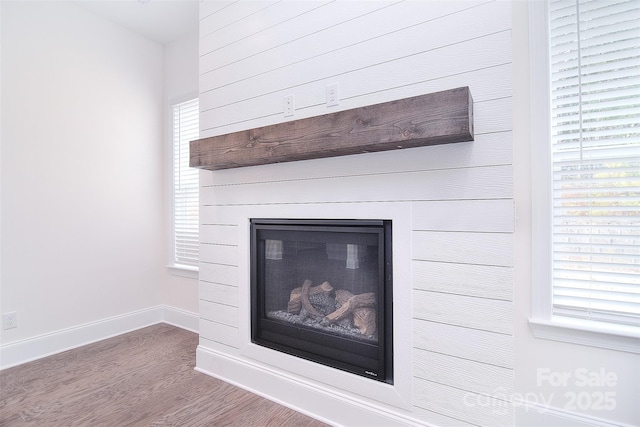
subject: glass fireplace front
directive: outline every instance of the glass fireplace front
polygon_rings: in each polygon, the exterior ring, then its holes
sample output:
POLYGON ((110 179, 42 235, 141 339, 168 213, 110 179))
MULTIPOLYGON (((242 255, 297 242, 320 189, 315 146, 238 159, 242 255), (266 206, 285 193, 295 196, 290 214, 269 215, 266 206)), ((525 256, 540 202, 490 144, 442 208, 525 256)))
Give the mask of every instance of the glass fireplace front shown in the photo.
POLYGON ((322 364, 388 383, 393 383, 392 321, 391 220, 310 220, 252 219, 251 224, 251 332, 254 343, 322 364))

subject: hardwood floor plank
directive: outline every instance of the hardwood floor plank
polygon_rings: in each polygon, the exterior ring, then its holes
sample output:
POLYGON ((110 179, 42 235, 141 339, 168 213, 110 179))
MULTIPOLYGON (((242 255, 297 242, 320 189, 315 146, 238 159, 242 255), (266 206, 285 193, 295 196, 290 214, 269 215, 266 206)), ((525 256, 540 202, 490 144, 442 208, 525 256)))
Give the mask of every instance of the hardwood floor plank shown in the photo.
POLYGON ((159 324, 12 368, 0 372, 0 426, 198 426, 253 426, 324 427, 323 423, 227 383, 195 371, 195 349, 198 343, 198 335, 163 323, 159 324))

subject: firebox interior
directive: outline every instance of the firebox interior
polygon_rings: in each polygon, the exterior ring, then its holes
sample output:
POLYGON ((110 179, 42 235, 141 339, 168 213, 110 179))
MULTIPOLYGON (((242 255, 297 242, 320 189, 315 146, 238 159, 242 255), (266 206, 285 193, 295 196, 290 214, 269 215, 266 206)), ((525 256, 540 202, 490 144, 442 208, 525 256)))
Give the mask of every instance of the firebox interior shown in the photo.
POLYGON ((252 342, 282 352, 387 383, 393 383, 392 286, 391 220, 321 220, 251 219, 251 330, 252 342))

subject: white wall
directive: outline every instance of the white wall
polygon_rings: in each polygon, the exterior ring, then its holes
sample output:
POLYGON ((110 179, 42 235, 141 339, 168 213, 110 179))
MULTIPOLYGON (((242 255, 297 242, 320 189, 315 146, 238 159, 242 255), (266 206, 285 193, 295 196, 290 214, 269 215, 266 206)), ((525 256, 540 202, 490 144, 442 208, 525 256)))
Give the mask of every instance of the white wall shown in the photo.
MULTIPOLYGON (((0 4, 0 167, 2 164, 2 127, 3 129, 2 120, 2 101, 1 103, 2 95, 2 35, 2 7, 0 4)), ((2 193, 3 189, 1 168, 0 171, 0 246, 2 241, 2 198, 2 193)), ((2 257, 0 251, 0 308, 1 310, 2 292, 2 257)), ((0 332, 0 345, 2 341, 2 332, 0 332)), ((0 249, 1 252, 1 246, 0 249)))
POLYGON ((514 2, 513 8, 514 50, 514 180, 517 211, 515 241, 515 324, 516 350, 515 357, 516 393, 526 399, 528 403, 542 405, 542 414, 532 406, 520 406, 516 418, 518 425, 538 426, 543 425, 583 426, 588 425, 640 425, 640 407, 637 400, 640 395, 640 356, 636 354, 534 338, 528 323, 531 311, 532 294, 531 265, 531 202, 530 198, 532 178, 531 153, 535 143, 530 137, 531 126, 537 126, 529 120, 529 83, 528 6, 526 2, 514 2), (581 374, 595 375, 596 382, 602 370, 608 375, 615 375, 616 381, 608 385, 581 386, 581 374), (556 375, 568 373, 566 386, 554 385, 542 377, 546 372, 556 375), (603 400, 605 393, 609 394, 616 408, 610 409, 611 403, 603 400))
POLYGON ((150 308, 161 303, 160 283, 165 268, 163 208, 163 106, 163 50, 161 46, 105 21, 68 2, 2 2, 2 267, 2 312, 17 311, 19 328, 3 331, 1 345, 5 346, 150 308))
MULTIPOLYGON (((338 3, 206 2, 201 5, 201 129, 203 137, 286 121, 282 113, 283 95, 295 94, 296 119, 468 84, 474 97, 477 139, 472 145, 464 144, 204 173, 203 189, 203 262, 200 286, 202 329, 198 366, 214 375, 231 377, 246 387, 264 391, 261 381, 232 371, 238 366, 255 376, 258 368, 277 376, 270 354, 258 361, 247 349, 246 274, 246 219, 253 215, 326 215, 332 203, 337 216, 370 212, 385 215, 391 204, 400 211, 409 205, 412 239, 404 244, 411 249, 412 326, 412 406, 409 412, 377 405, 400 416, 443 425, 495 425, 500 423, 532 426, 639 425, 640 360, 633 354, 533 338, 528 323, 531 307, 530 127, 529 114, 528 2, 496 2, 480 5, 470 2, 364 2, 338 3), (616 407, 612 410, 570 408, 571 397, 597 398, 599 392, 613 392, 616 407), (575 385, 576 368, 591 373, 614 372, 616 385, 586 388, 575 385), (540 372, 570 373, 573 377, 564 388, 538 382, 540 372), (341 105, 335 109, 324 106, 325 84, 339 82, 341 105), (513 218, 506 208, 514 195, 516 203, 515 234, 511 235, 513 218), (500 401, 516 401, 515 422, 500 401), (444 19, 433 19, 445 7, 452 8, 444 19), (481 186, 471 175, 486 170, 481 186), (499 170, 512 164, 515 169, 502 176, 499 170), (485 345, 498 353, 481 353, 485 345), (488 297, 483 309, 478 297, 488 297), (477 5, 465 13, 454 11, 477 5), (494 395, 499 401, 481 398, 494 395), (401 183, 389 191, 392 182, 401 183)), ((324 412, 293 393, 287 396, 273 392, 271 397, 324 416, 324 412)), ((328 390, 307 376, 305 385, 328 390)), ((284 373, 296 371, 291 361, 284 373)))
POLYGON ((511 11, 509 2, 456 1, 378 2, 207 2, 201 4, 200 47, 201 138, 291 120, 283 116, 283 96, 294 94, 296 119, 468 85, 474 98, 475 142, 210 172, 201 174, 202 247, 200 281, 201 333, 197 367, 336 423, 347 425, 382 425, 430 422, 439 425, 513 425, 513 413, 507 401, 513 390, 512 234, 514 227, 512 192, 511 83, 511 11), (371 381, 338 374, 271 351, 261 351, 248 342, 248 217, 277 217, 392 218, 394 230, 394 348, 396 356, 396 401, 385 399, 393 393, 371 381), (325 86, 332 83, 340 84, 340 106, 329 108, 325 105, 325 86), (330 397, 352 406, 323 406, 330 397))
MULTIPOLYGON (((164 51, 164 103, 163 112, 165 116, 165 164, 165 172, 164 183, 167 189, 171 187, 171 163, 173 158, 172 143, 172 135, 173 127, 171 105, 198 97, 198 67, 199 63, 197 23, 194 23, 194 32, 165 46, 164 51)), ((172 307, 192 313, 198 313, 198 285, 197 278, 189 278, 174 274, 176 271, 167 270, 166 278, 162 282, 161 294, 162 302, 172 307)), ((168 190, 165 195, 165 222, 166 226, 165 255, 165 264, 169 264, 172 258, 171 249, 171 222, 172 200, 168 190)))

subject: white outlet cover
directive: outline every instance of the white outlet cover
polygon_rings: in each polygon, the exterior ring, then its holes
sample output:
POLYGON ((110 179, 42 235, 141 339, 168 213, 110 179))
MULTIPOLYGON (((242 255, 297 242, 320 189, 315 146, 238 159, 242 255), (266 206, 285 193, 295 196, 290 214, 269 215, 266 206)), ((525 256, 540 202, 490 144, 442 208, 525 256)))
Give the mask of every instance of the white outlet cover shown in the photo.
POLYGON ((283 104, 284 116, 286 117, 293 116, 294 114, 295 109, 294 100, 294 95, 288 95, 284 97, 283 104))
POLYGON ((326 86, 326 105, 329 106, 335 106, 339 105, 339 87, 338 83, 334 83, 326 86))
POLYGON ((17 313, 15 312, 10 312, 12 313, 7 313, 3 314, 2 319, 3 323, 2 326, 4 330, 9 329, 16 328, 17 326, 17 313))

